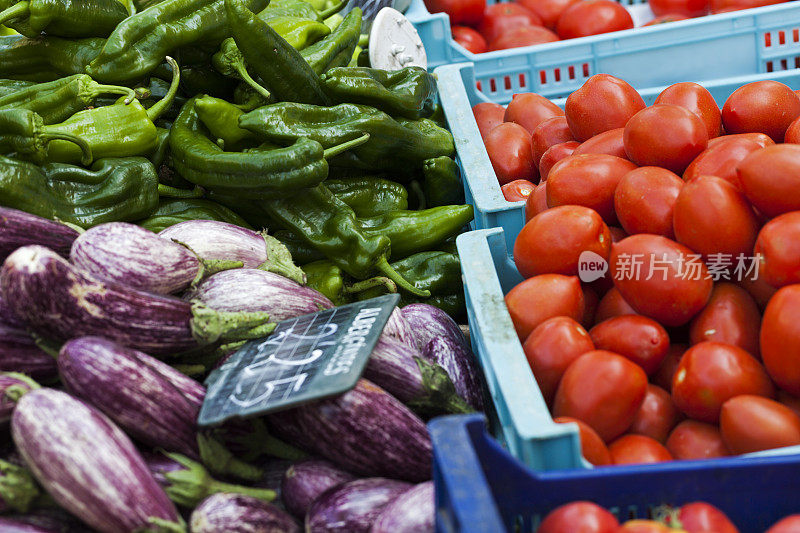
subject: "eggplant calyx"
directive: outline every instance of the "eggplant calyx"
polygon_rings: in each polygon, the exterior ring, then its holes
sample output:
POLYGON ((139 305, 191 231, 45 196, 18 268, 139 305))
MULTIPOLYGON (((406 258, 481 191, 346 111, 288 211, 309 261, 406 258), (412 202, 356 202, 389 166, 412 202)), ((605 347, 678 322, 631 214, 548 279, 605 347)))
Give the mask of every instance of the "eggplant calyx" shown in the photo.
POLYGON ((475 412, 464 399, 459 396, 451 379, 443 367, 436 363, 431 363, 415 355, 414 359, 419 367, 422 377, 422 387, 428 393, 426 397, 409 403, 409 407, 426 415, 461 414, 475 412))
POLYGON ((5 389, 4 394, 5 398, 13 402, 18 402, 21 397, 26 393, 42 387, 37 382, 25 374, 14 372, 2 372, 1 375, 15 379, 21 383, 12 385, 5 389))
POLYGON ((26 468, 0 459, 0 497, 6 505, 22 513, 26 513, 40 494, 38 487, 30 471, 26 468))
POLYGON ((149 517, 148 521, 153 527, 144 528, 135 532, 136 533, 186 533, 187 530, 184 521, 178 516, 178 522, 176 522, 157 517, 149 517))
POLYGON ((212 436, 202 433, 198 433, 198 446, 202 462, 212 473, 220 475, 230 475, 243 480, 252 481, 256 481, 262 478, 264 474, 263 469, 257 467, 235 458, 233 455, 225 446, 212 436))
POLYGON ((213 344, 219 341, 234 341, 259 338, 269 335, 274 329, 277 324, 269 322, 269 314, 265 312, 224 312, 215 310, 199 302, 194 302, 191 309, 192 313, 191 326, 192 334, 196 341, 203 345, 213 344))
POLYGON ((294 264, 291 254, 284 244, 274 237, 270 236, 264 230, 261 234, 265 241, 267 250, 267 260, 256 268, 278 274, 288 278, 304 286, 307 281, 307 277, 304 271, 299 267, 294 264))

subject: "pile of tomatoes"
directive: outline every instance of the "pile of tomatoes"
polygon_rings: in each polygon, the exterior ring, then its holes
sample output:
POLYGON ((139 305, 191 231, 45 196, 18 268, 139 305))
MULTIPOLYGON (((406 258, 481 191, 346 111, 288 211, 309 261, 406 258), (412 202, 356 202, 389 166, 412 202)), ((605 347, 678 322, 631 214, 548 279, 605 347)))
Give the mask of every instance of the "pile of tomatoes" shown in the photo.
MULTIPOLYGON (((475 53, 526 46, 618 31, 633 28, 634 23, 628 11, 614 0, 517 0, 486 5, 486 0, 424 0, 428 9, 431 13, 444 12, 449 15, 453 39, 469 51, 475 53)), ((687 19, 701 16, 781 3, 787 0, 649 0, 650 7, 656 18, 644 25, 650 25, 687 19)))
MULTIPOLYGON (((705 502, 695 502, 686 504, 677 509, 669 510, 656 520, 630 520, 621 525, 613 514, 590 502, 576 501, 557 508, 546 516, 536 533, 718 533, 738 533, 738 529, 721 510, 705 502)), ((781 520, 772 526, 766 533, 797 533, 800 529, 800 515, 792 515, 781 520)))
POLYGON ((500 181, 542 178, 526 202, 527 222, 515 240, 514 261, 524 280, 507 293, 505 301, 534 376, 556 421, 578 424, 584 458, 596 465, 641 463, 720 457, 800 444, 800 143, 800 98, 790 87, 774 81, 760 81, 737 88, 720 110, 708 90, 691 82, 669 86, 649 108, 631 85, 610 75, 595 75, 567 99, 564 111, 539 95, 517 95, 502 116, 483 103, 474 112, 500 181))

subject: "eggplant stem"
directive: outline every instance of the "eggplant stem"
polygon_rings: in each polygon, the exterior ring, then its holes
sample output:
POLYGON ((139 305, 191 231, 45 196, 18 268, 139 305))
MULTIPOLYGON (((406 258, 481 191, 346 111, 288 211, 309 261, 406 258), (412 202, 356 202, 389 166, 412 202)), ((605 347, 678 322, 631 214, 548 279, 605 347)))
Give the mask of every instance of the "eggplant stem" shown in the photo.
POLYGON ((273 490, 255 487, 249 487, 241 485, 232 484, 214 480, 209 485, 209 494, 220 493, 232 493, 245 495, 269 502, 274 501, 278 494, 273 490))

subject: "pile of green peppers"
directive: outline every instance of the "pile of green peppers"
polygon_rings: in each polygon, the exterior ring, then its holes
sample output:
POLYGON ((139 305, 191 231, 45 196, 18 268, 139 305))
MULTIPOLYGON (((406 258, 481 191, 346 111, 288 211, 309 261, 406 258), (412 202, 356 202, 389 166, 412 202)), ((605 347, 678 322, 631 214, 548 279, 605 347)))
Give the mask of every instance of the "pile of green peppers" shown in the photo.
POLYGON ((155 232, 190 218, 218 220, 258 229, 266 228, 283 241, 307 273, 308 283, 339 304, 399 291, 404 302, 427 301, 460 318, 464 309, 459 260, 452 242, 474 215, 465 202, 451 135, 437 115, 435 78, 422 68, 410 67, 392 72, 368 68, 360 9, 339 14, 347 0, 0 0, 0 204, 87 228, 108 221, 133 221, 155 232))

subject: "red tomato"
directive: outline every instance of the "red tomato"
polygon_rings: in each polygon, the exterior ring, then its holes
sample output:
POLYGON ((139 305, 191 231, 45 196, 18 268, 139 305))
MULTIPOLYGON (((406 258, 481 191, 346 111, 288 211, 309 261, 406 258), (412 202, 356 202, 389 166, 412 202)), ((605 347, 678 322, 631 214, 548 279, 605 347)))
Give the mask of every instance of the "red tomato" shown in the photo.
POLYGON ((599 298, 596 292, 587 285, 583 285, 585 309, 583 318, 580 323, 587 328, 594 326, 594 319, 599 302, 599 298))
POLYGON ((777 399, 780 403, 784 405, 790 409, 796 414, 800 417, 800 398, 791 395, 785 391, 779 390, 777 394, 777 399))
POLYGON ((504 117, 504 121, 509 122, 514 122, 522 126, 531 134, 536 128, 540 124, 544 121, 559 116, 564 116, 564 111, 546 98, 534 93, 520 93, 514 95, 511 102, 507 106, 504 117))
POLYGON ((612 238, 612 242, 618 242, 630 235, 623 229, 619 227, 615 226, 610 226, 609 229, 612 238))
POLYGON ((511 29, 499 36, 490 43, 490 51, 506 49, 528 46, 558 41, 559 37, 555 33, 548 29, 540 26, 529 25, 511 29))
POLYGON ((627 155, 624 148, 623 136, 624 128, 618 128, 616 129, 607 131, 594 136, 580 145, 574 152, 575 155, 586 154, 604 154, 616 156, 627 160, 627 155))
POLYGON ((516 286, 505 296, 505 301, 516 330, 521 341, 525 340, 530 333, 540 324, 549 318, 560 316, 568 316, 577 321, 582 319, 584 312, 584 302, 580 282, 577 277, 571 277, 555 274, 545 274, 527 279, 516 286))
POLYGON ((581 142, 585 141, 600 133, 618 128, 624 128, 629 119, 645 107, 645 103, 637 91, 625 81, 607 74, 598 74, 589 78, 581 88, 570 94, 566 101, 565 110, 567 121, 575 139, 581 142))
POLYGON ((777 143, 783 141, 787 129, 792 122, 800 116, 800 98, 786 85, 776 81, 766 80, 747 84, 734 91, 724 104, 722 111, 722 118, 725 131, 732 134, 754 132, 764 133, 777 143))
POLYGON ((730 282, 717 282, 714 286, 711 296, 707 305, 690 323, 690 343, 695 344, 705 341, 714 341, 733 345, 743 349, 755 357, 759 357, 759 333, 761 321, 761 315, 755 301, 746 290, 730 282))
POLYGON ((720 430, 724 441, 729 449, 736 454, 750 453, 787 446, 800 445, 800 417, 787 407, 780 403, 764 397, 751 395, 739 395, 723 403, 720 419, 720 430))
POLYGON ((789 284, 800 283, 800 211, 793 211, 776 217, 763 226, 755 244, 754 253, 760 257, 759 274, 766 282, 775 287, 782 287, 789 284))
POLYGON ((505 199, 510 202, 522 201, 526 201, 536 187, 536 185, 526 180, 515 180, 502 186, 501 189, 505 199))
POLYGON ((712 254, 728 254, 729 257, 718 255, 717 265, 733 264, 739 254, 749 256, 759 231, 760 223, 745 197, 736 187, 726 180, 712 176, 701 176, 684 185, 675 202, 673 217, 673 227, 677 241, 706 257, 707 263, 713 259, 712 254))
POLYGON ((668 14, 666 15, 658 16, 647 23, 643 25, 644 27, 657 25, 667 23, 676 22, 684 20, 688 20, 690 18, 683 15, 677 14, 668 14))
POLYGON ((582 455, 587 461, 596 466, 601 466, 611 464, 611 458, 607 447, 603 441, 595 431, 585 423, 577 419, 566 417, 558 417, 553 420, 557 423, 573 423, 578 426, 581 445, 582 455))
POLYGON ((550 512, 545 518, 537 530, 537 533, 615 533, 619 526, 617 519, 608 511, 591 502, 578 501, 561 506, 550 512))
POLYGON ((656 16, 660 16, 670 14, 679 14, 689 18, 699 17, 707 14, 709 10, 709 0, 650 0, 649 3, 651 9, 656 16))
POLYGON ((463 26, 452 26, 451 29, 452 36, 455 41, 470 52, 476 54, 485 53, 488 49, 488 44, 481 34, 469 27, 463 26))
POLYGON ((546 201, 546 188, 547 182, 543 181, 537 185, 535 189, 526 202, 526 221, 528 221, 538 214, 547 210, 548 209, 546 201))
POLYGON ((688 182, 702 175, 709 175, 724 179, 741 189, 741 184, 736 170, 739 163, 751 153, 758 150, 762 147, 756 141, 738 136, 721 137, 719 143, 709 144, 708 148, 696 157, 683 173, 683 179, 688 182))
POLYGON ((688 348, 686 344, 672 344, 658 371, 651 377, 651 381, 665 390, 671 392, 673 378, 683 355, 688 348))
POLYGON ((776 292, 766 307, 762 320, 760 335, 761 356, 768 373, 779 387, 796 396, 800 396, 800 322, 798 318, 800 314, 800 285, 791 285, 782 288, 776 292))
POLYGON ((565 158, 571 155, 579 145, 579 143, 575 141, 567 141, 567 142, 556 144, 547 149, 542 156, 539 165, 539 173, 542 181, 544 182, 548 178, 553 166, 565 158))
POLYGON ((717 143, 725 142, 725 141, 733 139, 746 139, 751 140, 759 144, 763 149, 763 147, 775 145, 775 142, 768 136, 762 133, 745 133, 732 135, 729 134, 711 139, 709 141, 709 149, 717 143))
POLYGON ((639 519, 635 520, 631 520, 626 522, 618 529, 618 533, 686 533, 682 530, 676 530, 668 527, 656 521, 650 520, 644 520, 639 519))
POLYGON ((482 19, 486 5, 485 0, 426 0, 425 5, 430 13, 445 12, 449 17, 451 25, 474 25, 480 23, 482 19))
POLYGON ((703 261, 693 261, 691 250, 676 242, 661 236, 638 233, 612 245, 610 260, 610 271, 613 275, 614 283, 624 299, 639 313, 653 318, 665 326, 680 326, 685 324, 706 305, 713 285, 703 261))
POLYGON ((790 124, 785 134, 784 141, 785 143, 800 144, 800 117, 790 124))
POLYGON ((800 146, 792 144, 785 144, 766 147, 753 152, 744 159, 738 166, 738 175, 744 192, 748 199, 760 212, 769 217, 773 217, 791 211, 800 210, 800 146))
POLYGON ((786 0, 711 0, 711 13, 715 14, 765 6, 772 5, 784 2, 786 0))
POLYGON ((764 281, 763 277, 752 278, 752 276, 748 276, 738 280, 737 278, 737 285, 746 290, 756 302, 759 308, 763 311, 766 307, 769 301, 775 293, 778 290, 764 281))
POLYGON ((600 301, 595 316, 595 323, 599 324, 608 319, 619 316, 630 315, 637 315, 636 311, 627 303, 616 288, 612 287, 603 297, 600 301))
POLYGON ((541 19, 545 27, 551 30, 555 30, 559 18, 565 9, 577 0, 517 0, 518 3, 536 13, 541 19))
MULTIPOLYGON (((681 82, 670 86, 660 93, 654 104, 672 104, 686 109, 697 115, 705 124, 709 139, 719 136, 721 131, 721 112, 713 97, 709 91, 698 84, 689 82, 681 82)), ((654 4, 664 4, 668 3, 685 4, 693 3, 697 5, 701 4, 707 9, 707 0, 650 0, 650 7, 655 10, 654 4)), ((700 14, 687 16, 700 16, 705 13, 700 14)))
POLYGON ((581 205, 596 210, 607 224, 613 224, 617 221, 614 209, 614 192, 621 178, 637 166, 625 159, 603 154, 570 155, 553 166, 548 175, 547 204, 552 207, 563 205, 581 205))
POLYGON ((473 106, 472 110, 482 138, 485 139, 489 132, 497 126, 503 123, 505 110, 501 105, 487 102, 483 102, 473 106))
POLYGON ((537 181, 537 171, 533 164, 531 153, 531 138, 527 131, 520 125, 513 123, 503 123, 494 128, 484 139, 486 149, 499 183, 502 185, 521 178, 530 181, 537 181))
POLYGON ((549 318, 537 326, 524 342, 523 347, 525 354, 543 397, 548 404, 552 404, 560 380, 569 365, 582 354, 594 350, 594 346, 587 332, 581 325, 571 318, 563 316, 549 318))
POLYGON ((708 136, 705 124, 696 114, 682 107, 670 104, 657 104, 640 111, 629 120, 624 129, 624 146, 629 159, 641 166, 659 166, 680 174, 707 146, 708 136))
POLYGON ((679 520, 683 528, 689 533, 740 533, 735 526, 721 510, 710 504, 703 502, 694 502, 681 506, 679 513, 679 520))
POLYGON ((638 315, 625 315, 612 318, 600 323, 591 329, 589 333, 597 349, 607 350, 620 354, 637 364, 649 375, 656 373, 669 349, 669 337, 665 329, 652 319, 638 315))
POLYGON ((783 518, 772 526, 766 533, 797 533, 800 529, 800 513, 783 518))
POLYGON ((719 419, 721 406, 729 399, 744 394, 752 394, 769 397, 774 396, 774 388, 762 365, 752 356, 742 349, 735 346, 714 342, 702 342, 691 347, 685 352, 673 379, 672 392, 673 399, 678 408, 691 418, 708 423, 716 423, 719 419))
POLYGON ((490 43, 502 35, 516 28, 524 26, 542 26, 542 21, 535 13, 519 4, 511 2, 502 2, 486 6, 482 21, 478 26, 478 30, 484 37, 486 41, 490 43))
POLYGON ((673 221, 673 212, 675 203, 684 183, 677 175, 670 171, 659 167, 640 167, 629 172, 622 177, 614 193, 614 205, 617 216, 622 226, 628 234, 647 233, 661 235, 674 240, 673 221))
POLYGON ((586 352, 571 363, 562 377, 555 396, 553 412, 555 416, 569 416, 583 421, 593 428, 605 442, 609 442, 623 433, 630 427, 645 397, 648 378, 642 369, 627 359, 617 354, 601 350, 586 352))
POLYGON ((692 420, 684 420, 674 428, 667 440, 666 446, 676 460, 707 459, 725 457, 731 455, 724 442, 717 426, 692 420))
POLYGON ((630 29, 634 27, 633 21, 627 10, 618 3, 611 0, 581 0, 572 4, 563 11, 557 22, 556 31, 561 39, 570 39, 630 29))
POLYGON ((534 163, 538 166, 543 154, 552 146, 574 140, 567 124, 566 117, 562 116, 557 116, 543 121, 535 128, 532 134, 532 141, 533 157, 534 163))
POLYGON ((656 385, 649 384, 645 398, 630 428, 629 433, 648 436, 662 444, 665 443, 671 431, 683 417, 673 402, 669 392, 656 385))
POLYGON ((670 461, 674 459, 666 448, 659 442, 647 436, 641 435, 628 434, 621 437, 613 442, 609 446, 609 451, 613 464, 646 464, 670 461))
POLYGON ((611 237, 607 226, 596 212, 586 207, 571 205, 555 207, 537 215, 525 225, 516 238, 513 253, 516 266, 523 277, 531 277, 539 274, 554 273, 577 276, 579 259, 582 252, 590 250, 607 260, 611 245, 611 237))

